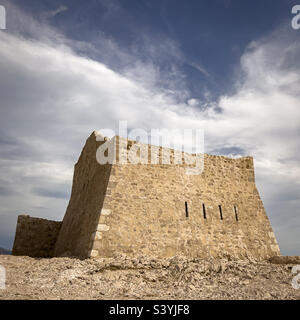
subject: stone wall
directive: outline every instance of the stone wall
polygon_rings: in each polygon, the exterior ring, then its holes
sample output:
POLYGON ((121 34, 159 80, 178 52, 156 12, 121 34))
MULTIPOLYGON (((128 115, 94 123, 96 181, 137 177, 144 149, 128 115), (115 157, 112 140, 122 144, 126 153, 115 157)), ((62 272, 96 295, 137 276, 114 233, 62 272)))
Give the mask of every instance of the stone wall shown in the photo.
POLYGON ((14 255, 22 256, 39 257, 52 257, 54 248, 61 225, 61 222, 47 220, 45 219, 35 218, 24 215, 20 215, 18 219, 15 238, 12 253, 14 255))
POLYGON ((89 252, 91 237, 94 229, 98 222, 110 174, 111 165, 99 165, 96 160, 96 150, 102 143, 96 141, 96 134, 92 132, 92 135, 88 138, 78 161, 75 166, 74 173, 71 197, 62 225, 55 248, 55 256, 74 256, 82 258, 89 258, 89 252))
MULTIPOLYGON (((280 255, 279 248, 255 184, 253 160, 250 156, 237 159, 226 158, 222 156, 204 155, 204 171, 198 175, 186 175, 187 164, 174 164, 176 152, 172 151, 171 164, 120 164, 120 156, 126 156, 135 142, 116 137, 111 142, 116 141, 117 161, 111 165, 100 165, 96 160, 96 150, 106 141, 97 141, 98 134, 94 132, 87 140, 86 144, 75 167, 71 197, 54 250, 54 256, 101 257, 110 257, 116 254, 123 253, 130 256, 145 255, 156 257, 167 257, 175 255, 184 255, 188 257, 212 257, 232 256, 243 258, 265 259, 280 255), (120 152, 118 148, 122 144, 120 152)), ((163 149, 158 147, 155 152, 158 152, 160 159, 164 158, 163 149)), ((150 161, 151 154, 136 153, 150 161)), ((151 146, 146 147, 149 151, 151 146)))

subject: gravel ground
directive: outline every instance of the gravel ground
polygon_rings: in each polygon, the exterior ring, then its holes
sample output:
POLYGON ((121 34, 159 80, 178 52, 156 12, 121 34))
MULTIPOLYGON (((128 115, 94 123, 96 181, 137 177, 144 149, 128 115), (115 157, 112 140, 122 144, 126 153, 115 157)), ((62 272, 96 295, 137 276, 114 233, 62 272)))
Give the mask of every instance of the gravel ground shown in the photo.
POLYGON ((300 300, 300 289, 294 289, 291 283, 294 276, 291 271, 293 266, 300 263, 300 257, 286 259, 282 258, 273 259, 272 262, 238 261, 214 259, 205 260, 176 257, 165 259, 158 259, 146 257, 132 258, 121 256, 108 259, 92 259, 82 260, 70 258, 37 259, 28 257, 0 256, 0 264, 6 268, 6 289, 0 289, 0 300, 25 299, 160 299, 266 299, 295 299, 300 300))

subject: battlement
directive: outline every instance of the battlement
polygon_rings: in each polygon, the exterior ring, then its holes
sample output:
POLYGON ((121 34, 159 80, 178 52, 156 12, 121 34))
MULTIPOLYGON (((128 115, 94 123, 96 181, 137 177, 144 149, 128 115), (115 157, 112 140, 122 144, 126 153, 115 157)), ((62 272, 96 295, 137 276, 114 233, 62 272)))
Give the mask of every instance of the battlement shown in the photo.
POLYGON ((248 156, 237 158, 232 158, 224 156, 195 153, 191 153, 173 149, 171 148, 147 144, 117 136, 110 139, 101 135, 101 134, 95 131, 91 136, 96 138, 98 148, 106 142, 107 147, 112 147, 114 151, 113 154, 114 160, 113 164, 128 164, 132 163, 129 158, 130 152, 136 162, 142 164, 158 164, 192 166, 194 165, 197 157, 202 161, 202 160, 223 162, 224 164, 231 165, 235 167, 244 167, 247 169, 254 169, 253 164, 253 157, 248 156))

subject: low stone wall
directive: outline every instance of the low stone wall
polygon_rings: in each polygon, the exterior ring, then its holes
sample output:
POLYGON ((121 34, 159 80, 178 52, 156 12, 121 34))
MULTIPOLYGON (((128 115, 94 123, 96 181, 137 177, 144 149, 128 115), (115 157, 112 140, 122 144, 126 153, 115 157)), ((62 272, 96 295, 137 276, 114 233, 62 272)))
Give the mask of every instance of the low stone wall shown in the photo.
POLYGON ((270 257, 269 262, 271 262, 273 264, 299 264, 300 266, 300 256, 275 256, 271 258, 270 257))
POLYGON ((52 257, 54 248, 61 226, 61 222, 47 220, 45 219, 35 218, 24 215, 20 215, 18 219, 14 244, 12 254, 19 256, 42 257, 46 258, 48 257, 52 257))

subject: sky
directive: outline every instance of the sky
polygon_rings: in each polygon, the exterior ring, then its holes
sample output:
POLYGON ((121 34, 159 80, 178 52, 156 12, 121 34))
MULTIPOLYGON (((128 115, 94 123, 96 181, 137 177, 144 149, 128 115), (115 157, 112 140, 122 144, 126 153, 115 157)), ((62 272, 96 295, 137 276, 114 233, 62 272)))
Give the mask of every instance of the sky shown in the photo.
POLYGON ((293 7, 298 1, 279 0, 144 0, 0 0, 0 4, 6 8, 6 29, 0 31, 0 247, 12 248, 17 218, 21 214, 62 221, 69 200, 74 165, 88 136, 95 130, 110 128, 117 130, 119 120, 127 120, 130 128, 204 129, 206 153, 236 157, 250 155, 254 157, 256 183, 283 255, 300 255, 300 170, 299 165, 300 151, 300 30, 294 30, 291 25, 293 7))

